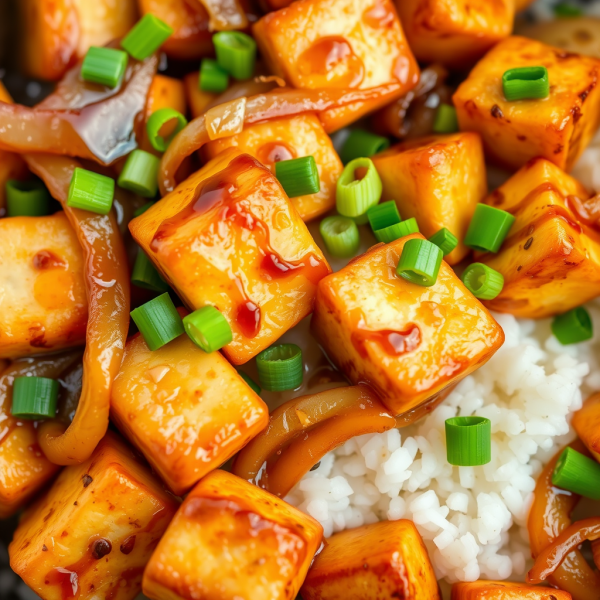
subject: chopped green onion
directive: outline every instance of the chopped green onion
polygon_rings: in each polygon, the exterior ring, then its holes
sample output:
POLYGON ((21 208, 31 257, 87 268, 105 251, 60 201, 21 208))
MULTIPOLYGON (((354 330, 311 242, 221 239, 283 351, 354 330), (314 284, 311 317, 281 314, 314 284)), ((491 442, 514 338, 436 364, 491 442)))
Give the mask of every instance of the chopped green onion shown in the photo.
POLYGON ((169 286, 162 277, 144 251, 140 248, 137 254, 131 277, 131 282, 136 286, 153 291, 160 292, 165 292, 169 290, 169 286))
POLYGON ((158 189, 158 173, 160 165, 160 159, 153 155, 142 150, 137 149, 130 153, 119 177, 118 184, 121 188, 129 190, 143 197, 152 197, 156 196, 158 189))
POLYGON ((164 293, 130 312, 132 318, 151 351, 155 351, 180 335, 184 333, 184 327, 180 316, 168 293, 164 293))
POLYGON ((437 279, 443 256, 439 247, 426 240, 413 238, 407 241, 404 245, 402 252, 396 271, 397 275, 410 282, 422 286, 429 287, 435 284, 437 279))
POLYGON ((457 247, 458 243, 458 239, 446 228, 442 228, 429 238, 429 241, 435 244, 441 249, 444 256, 449 254, 457 247))
POLYGON ((256 357, 256 361, 260 382, 264 389, 271 391, 281 391, 295 389, 299 387, 302 383, 304 369, 301 350, 296 344, 280 344, 269 348, 263 351, 256 357))
POLYGON ((134 211, 134 217, 138 217, 139 216, 145 212, 155 204, 155 202, 149 202, 141 206, 134 211))
POLYGON ((114 195, 115 182, 112 178, 90 171, 77 167, 74 171, 71 181, 68 194, 67 205, 71 207, 85 210, 104 215, 108 214, 112 206, 114 195))
POLYGON ((225 316, 214 306, 204 306, 183 318, 183 323, 186 333, 195 344, 207 353, 217 351, 231 342, 233 338, 231 328, 225 316))
POLYGON ((491 461, 491 421, 486 418, 474 416, 456 417, 445 420, 445 425, 447 456, 448 463, 457 466, 474 466, 485 465, 491 461))
POLYGON ((120 46, 129 53, 134 58, 141 61, 147 58, 157 51, 160 47, 170 36, 173 32, 173 29, 163 21, 154 15, 147 13, 142 17, 123 39, 120 46))
POLYGON ((593 338, 593 323, 587 310, 582 307, 578 307, 565 313, 555 317, 551 326, 552 332, 561 344, 566 345, 582 342, 593 338))
POLYGON ((433 132, 441 134, 458 132, 459 127, 456 109, 450 105, 442 103, 439 106, 436 112, 433 127, 433 132))
POLYGON ((313 156, 304 157, 275 162, 275 175, 284 189, 289 198, 291 198, 316 193, 320 191, 320 179, 319 174, 315 160, 313 156))
POLYGON ((261 388, 252 378, 242 371, 238 371, 238 373, 248 386, 259 396, 262 390, 261 388))
POLYGON ((241 80, 248 79, 253 76, 255 64, 257 48, 256 43, 253 38, 239 31, 222 31, 216 34, 212 37, 218 63, 224 69, 236 79, 241 80))
POLYGON ((464 240, 465 245, 475 250, 483 252, 498 252, 509 231, 515 220, 515 217, 506 211, 483 204, 478 204, 469 226, 467 233, 464 240))
POLYGON ((552 477, 552 483, 553 485, 571 492, 594 500, 600 500, 600 464, 594 460, 582 454, 570 447, 566 447, 560 455, 557 461, 552 477))
POLYGON ((504 72, 502 79, 503 89, 505 98, 509 101, 513 101, 527 99, 541 99, 549 96, 549 84, 547 68, 542 66, 532 66, 510 69, 504 72))
POLYGON ((187 125, 187 120, 182 114, 175 110, 170 108, 163 108, 152 113, 148 120, 146 125, 148 137, 151 144, 154 149, 160 152, 165 152, 168 146, 176 135, 187 125), (161 130, 164 126, 175 120, 174 130, 170 134, 165 137, 161 136, 161 130))
POLYGON ((370 208, 367 213, 368 220, 373 231, 377 231, 401 222, 401 218, 395 201, 392 200, 378 204, 370 208))
POLYGON ((562 2, 553 7, 554 13, 556 17, 563 18, 579 17, 584 14, 582 10, 578 7, 566 2, 562 2))
POLYGON ((483 300, 490 300, 497 297, 503 289, 504 283, 504 279, 502 274, 482 263, 471 263, 464 271, 462 275, 462 280, 466 288, 476 297, 483 300))
POLYGON ((50 213, 50 196, 46 188, 41 181, 37 180, 29 181, 8 180, 5 187, 7 208, 7 214, 9 217, 24 216, 44 216, 50 213))
POLYGON ((391 145, 387 138, 371 133, 362 129, 353 129, 348 136, 342 147, 340 154, 340 158, 344 165, 357 158, 368 158, 386 149, 391 145))
POLYGON ((381 197, 382 189, 381 179, 372 161, 368 158, 357 158, 347 164, 337 182, 336 193, 336 204, 338 212, 343 216, 352 217, 358 217, 366 214, 369 209, 378 203, 381 197), (357 179, 357 171, 366 171, 361 179, 357 179))
POLYGON ((57 380, 41 377, 15 377, 14 382, 11 414, 15 417, 22 419, 38 419, 53 418, 56 413, 56 408, 59 389, 59 384, 57 380))
POLYGON ((125 72, 128 61, 128 57, 126 52, 117 49, 91 46, 87 52, 82 63, 81 70, 81 76, 84 81, 103 85, 113 88, 119 84, 125 72))
POLYGON ((387 227, 383 229, 375 230, 374 234, 378 242, 389 243, 407 235, 415 233, 419 233, 419 230, 417 222, 415 218, 411 218, 387 227))
POLYGON ((214 60, 206 58, 202 60, 199 75, 199 89, 206 92, 221 93, 227 89, 229 82, 229 74, 214 60))
POLYGON ((347 257, 354 256, 358 250, 360 239, 358 228, 353 219, 347 217, 337 216, 330 216, 321 221, 319 229, 327 250, 332 256, 339 257, 347 257))

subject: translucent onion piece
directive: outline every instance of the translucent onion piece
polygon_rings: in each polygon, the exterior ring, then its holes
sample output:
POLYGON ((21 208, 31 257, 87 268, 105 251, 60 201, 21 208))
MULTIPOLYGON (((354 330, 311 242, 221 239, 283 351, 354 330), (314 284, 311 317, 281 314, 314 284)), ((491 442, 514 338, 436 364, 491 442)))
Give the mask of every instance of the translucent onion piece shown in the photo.
POLYGON ((217 106, 208 110, 204 115, 209 139, 214 140, 234 135, 243 131, 246 103, 246 98, 243 97, 217 106))
POLYGON ((245 29, 248 25, 248 19, 238 0, 199 0, 206 10, 209 15, 209 31, 217 31, 241 29, 245 29))

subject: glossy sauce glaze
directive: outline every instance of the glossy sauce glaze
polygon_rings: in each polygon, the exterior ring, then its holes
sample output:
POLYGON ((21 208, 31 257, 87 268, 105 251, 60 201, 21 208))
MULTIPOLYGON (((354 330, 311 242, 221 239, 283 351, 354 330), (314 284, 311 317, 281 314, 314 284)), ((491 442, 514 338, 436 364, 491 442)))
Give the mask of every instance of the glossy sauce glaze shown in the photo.
POLYGON ((366 342, 371 341, 377 343, 388 355, 397 357, 417 349, 421 342, 421 333, 418 325, 410 325, 403 331, 385 330, 373 331, 360 327, 352 332, 351 339, 353 345, 362 358, 368 358, 366 342))

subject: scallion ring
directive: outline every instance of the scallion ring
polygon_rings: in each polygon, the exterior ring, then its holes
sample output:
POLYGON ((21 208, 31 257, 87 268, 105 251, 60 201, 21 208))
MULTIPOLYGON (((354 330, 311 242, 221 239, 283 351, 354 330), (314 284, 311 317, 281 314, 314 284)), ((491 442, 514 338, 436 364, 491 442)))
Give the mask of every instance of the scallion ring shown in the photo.
POLYGON ((106 216, 111 209, 114 197, 115 182, 112 178, 78 167, 74 169, 68 193, 67 205, 71 207, 85 210, 106 216))
POLYGON ((118 183, 119 187, 132 191, 140 196, 148 198, 156 196, 158 189, 158 173, 160 165, 160 159, 154 155, 139 149, 137 149, 130 153, 118 179, 118 183))
POLYGON ((549 81, 547 68, 543 66, 528 66, 510 69, 504 72, 502 79, 503 90, 506 100, 511 101, 530 99, 542 99, 549 96, 549 81))
POLYGON ((330 216, 321 221, 319 229, 327 250, 332 256, 341 258, 354 256, 358 250, 360 242, 360 237, 357 225, 351 218, 339 216, 330 216))
POLYGON ((378 242, 389 243, 407 235, 415 233, 419 233, 419 229, 418 224, 415 218, 410 218, 385 228, 374 231, 374 234, 378 242))
POLYGON ((474 466, 485 465, 491 461, 491 421, 486 418, 474 416, 456 417, 447 419, 445 423, 447 458, 449 464, 457 466, 474 466))
POLYGON ((458 243, 458 239, 446 228, 442 228, 429 238, 429 241, 435 244, 441 249, 444 256, 449 254, 457 247, 458 243))
POLYGON ((269 348, 261 352, 256 358, 256 363, 260 382, 263 388, 269 391, 284 391, 298 388, 302 384, 304 368, 301 349, 296 344, 280 344, 269 348))
POLYGON ((571 492, 597 501, 600 500, 600 464, 596 461, 578 452, 571 447, 567 447, 560 455, 557 461, 552 477, 552 483, 553 485, 571 492))
POLYGON ((141 306, 131 311, 131 316, 151 351, 157 350, 180 335, 184 333, 184 329, 182 320, 168 293, 164 293, 141 306))
POLYGON ((233 339, 231 327, 223 314, 215 306, 204 306, 183 318, 183 323, 186 333, 195 344, 207 353, 215 352, 230 343, 233 339))
POLYGON ((587 341, 593 337, 593 323, 587 310, 581 306, 553 318, 551 328, 553 333, 561 344, 566 345, 587 341))
POLYGON ((472 263, 463 271, 462 278, 463 283, 468 290, 476 297, 483 300, 490 300, 496 298, 502 290, 504 285, 504 278, 502 274, 486 265, 482 263, 472 263))
POLYGON ((426 240, 414 238, 407 241, 404 245, 402 252, 396 271, 397 275, 410 282, 419 285, 427 287, 433 286, 436 282, 442 260, 442 253, 439 247, 426 240))
POLYGON ((382 189, 381 179, 372 161, 368 158, 357 158, 347 164, 337 182, 336 193, 336 208, 341 215, 354 218, 366 214, 369 209, 378 203, 381 197, 382 189))
POLYGON ((12 180, 8 180, 5 187, 7 211, 8 217, 25 216, 44 216, 50 213, 50 194, 42 182, 38 180, 24 181, 12 180))
POLYGON ((171 27, 153 14, 148 13, 143 16, 121 41, 121 47, 126 51, 134 58, 141 61, 149 57, 160 48, 160 47, 170 36, 174 32, 171 27))
POLYGON ((159 152, 165 152, 170 143, 173 139, 187 124, 187 120, 182 114, 175 110, 170 108, 162 108, 152 113, 148 119, 146 127, 149 140, 153 148, 159 152), (165 136, 160 134, 164 126, 168 127, 174 124, 171 132, 165 136))
POLYGON ((59 386, 58 380, 41 377, 16 377, 13 384, 12 405, 11 414, 16 418, 33 420, 51 418, 55 417, 59 386))
POLYGON ((498 252, 510 229, 515 221, 515 217, 506 211, 489 206, 485 204, 478 204, 476 208, 464 240, 465 245, 475 250, 483 252, 498 252))
POLYGON ((357 158, 368 158, 386 149, 391 145, 387 138, 377 135, 362 129, 352 129, 342 147, 340 154, 340 158, 344 165, 357 158))
POLYGON ((401 222, 401 217, 396 204, 395 200, 391 200, 376 205, 370 208, 367 213, 368 220, 374 232, 388 227, 401 222))
POLYGON ((316 193, 320 191, 320 178, 316 162, 313 156, 308 156, 287 160, 275 162, 275 175, 289 198, 292 198, 316 193))

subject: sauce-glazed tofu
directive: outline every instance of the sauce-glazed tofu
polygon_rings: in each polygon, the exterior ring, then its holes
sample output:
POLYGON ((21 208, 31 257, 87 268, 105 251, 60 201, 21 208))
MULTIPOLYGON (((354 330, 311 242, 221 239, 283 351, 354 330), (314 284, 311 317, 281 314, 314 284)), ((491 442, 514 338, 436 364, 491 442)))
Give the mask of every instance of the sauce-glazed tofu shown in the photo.
POLYGON ((211 142, 205 146, 206 155, 211 159, 225 148, 234 146, 258 159, 262 164, 273 170, 275 162, 295 158, 312 155, 315 159, 320 178, 320 191, 316 193, 292 198, 291 201, 304 221, 308 221, 332 209, 336 201, 336 182, 344 169, 329 137, 317 117, 310 114, 290 118, 278 119, 246 127, 242 133, 211 142))
POLYGON ((45 496, 25 513, 16 531, 9 549, 11 568, 44 600, 64 600, 70 598, 85 600, 108 598, 112 600, 131 600, 140 592, 143 570, 158 541, 177 509, 177 503, 133 454, 129 448, 110 432, 100 443, 89 460, 82 464, 65 468, 45 496))
POLYGON ((330 110, 319 115, 327 133, 336 130, 403 95, 418 83, 419 70, 408 44, 391 0, 300 0, 287 7, 266 15, 254 25, 253 31, 262 54, 272 71, 297 88, 368 89, 381 87, 381 93, 373 99, 330 110), (391 94, 384 89, 389 83, 400 83, 400 89, 391 94))
POLYGON ((473 582, 463 582, 454 584, 452 588, 451 600, 571 600, 571 594, 555 588, 541 587, 524 584, 505 581, 489 581, 482 580, 473 582))
POLYGON ((15 357, 46 352, 54 352, 62 348, 84 345, 87 319, 87 303, 84 281, 82 252, 76 236, 62 211, 50 216, 36 217, 13 217, 0 219, 0 325, 0 357, 15 357))
POLYGON ((314 556, 321 543, 323 529, 319 523, 277 497, 227 472, 214 471, 199 482, 186 498, 156 549, 144 573, 143 592, 152 600, 294 600, 314 556))
POLYGON ((497 297, 484 303, 491 309, 526 318, 540 318, 562 313, 600 295, 600 231, 595 224, 586 222, 577 211, 597 214, 595 199, 586 207, 590 194, 577 181, 550 162, 541 158, 532 160, 486 199, 486 203, 513 214, 516 219, 498 254, 485 254, 476 258, 503 274, 505 286, 497 297))
POLYGON ((396 275, 396 268, 405 242, 412 238, 424 239, 420 234, 412 234, 385 245, 377 245, 339 271, 325 278, 319 284, 311 326, 313 333, 333 361, 353 384, 367 383, 375 390, 389 410, 396 415, 409 411, 435 395, 449 385, 455 383, 486 362, 504 342, 504 332, 479 301, 469 292, 447 264, 443 261, 436 283, 430 287, 423 287, 409 282, 396 275))
POLYGON ((583 404, 582 408, 575 412, 573 415, 572 425, 580 439, 590 451, 599 463, 600 461, 600 394, 596 393, 587 399, 583 404))
POLYGON ((175 190, 129 224, 132 235, 189 307, 195 309, 208 305, 216 306, 227 318, 233 333, 233 341, 222 350, 235 365, 245 363, 273 342, 311 312, 318 282, 330 272, 329 265, 295 209, 272 173, 253 158, 234 149, 228 149, 178 186, 175 190))
POLYGON ((123 363, 112 389, 111 416, 121 430, 140 450, 173 492, 178 495, 183 494, 205 475, 226 461, 268 424, 268 409, 261 399, 254 393, 220 352, 204 353, 185 334, 155 351, 150 351, 141 335, 136 335, 127 342, 123 363))
POLYGON ((569 170, 591 139, 600 121, 600 60, 587 56, 570 53, 527 38, 514 36, 506 39, 493 48, 475 67, 453 96, 461 130, 474 131, 481 133, 487 155, 508 168, 518 169, 532 158, 540 156, 546 158, 565 170, 569 170), (507 101, 504 96, 501 78, 507 69, 527 66, 543 66, 547 68, 550 87, 549 97, 541 100, 507 101))
POLYGON ((382 200, 395 200, 403 220, 416 217, 421 233, 428 238, 445 226, 460 240, 457 248, 444 258, 451 266, 463 259, 469 251, 462 242, 477 204, 483 199, 487 191, 486 171, 481 140, 476 133, 465 132, 456 134, 427 137, 397 145, 372 157, 383 184, 382 200))
POLYGON ((301 589, 302 599, 307 600, 392 600, 400 598, 404 600, 439 600, 440 596, 437 583, 426 548, 413 522, 408 520, 398 520, 375 523, 337 533, 327 539, 325 547, 317 556, 301 589))

